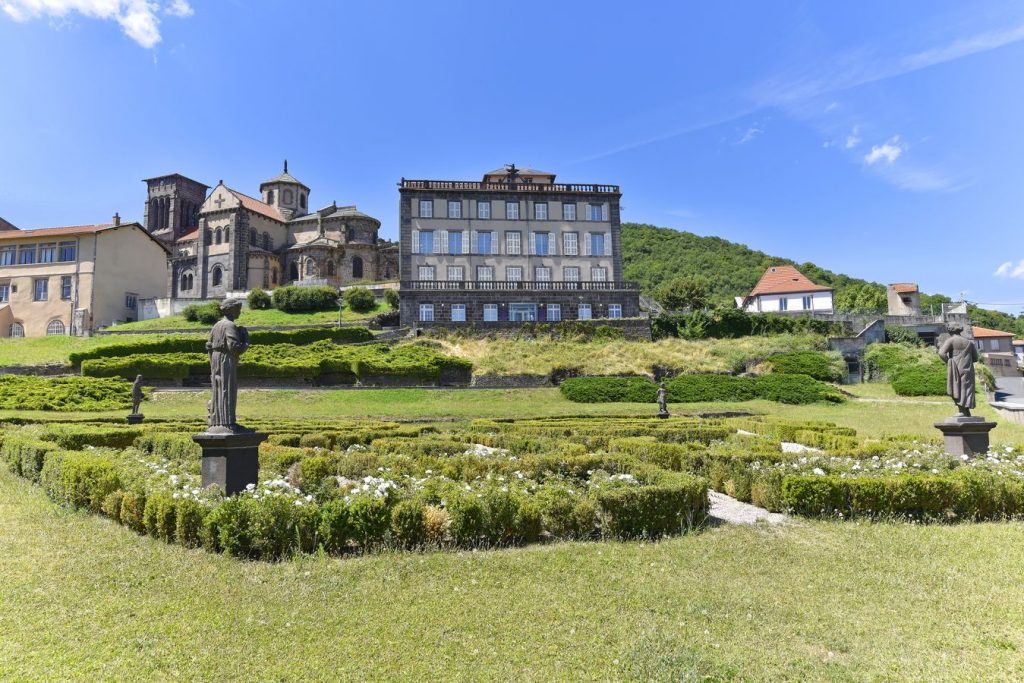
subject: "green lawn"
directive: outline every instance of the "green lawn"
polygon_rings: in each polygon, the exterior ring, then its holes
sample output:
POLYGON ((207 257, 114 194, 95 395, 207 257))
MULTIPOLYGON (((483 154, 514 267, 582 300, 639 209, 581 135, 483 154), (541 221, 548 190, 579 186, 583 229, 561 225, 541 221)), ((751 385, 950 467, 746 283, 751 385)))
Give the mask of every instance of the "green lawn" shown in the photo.
MULTIPOLYGON (((239 318, 238 323, 248 326, 271 325, 295 325, 333 323, 338 322, 338 310, 303 313, 287 313, 276 309, 256 310, 245 308, 239 318)), ((111 327, 112 330, 137 330, 180 329, 206 329, 210 326, 201 323, 186 321, 182 315, 121 324, 111 327)), ((365 313, 358 313, 347 308, 342 311, 342 321, 353 321, 366 320, 380 313, 391 310, 388 305, 381 303, 372 311, 365 313)))
POLYGON ((143 340, 160 338, 153 335, 135 334, 88 337, 51 336, 21 338, 0 338, 0 366, 19 365, 34 365, 54 363, 67 363, 69 353, 77 351, 84 351, 105 346, 143 340))
POLYGON ((6 680, 213 680, 407 679, 466 680, 636 679, 641 680, 1021 680, 1024 676, 1024 533, 1020 524, 933 526, 894 524, 805 523, 785 528, 719 528, 659 543, 571 543, 487 552, 396 553, 339 560, 313 557, 277 564, 245 562, 157 542, 97 516, 63 511, 48 501, 40 490, 4 471, 0 475, 0 677, 6 680))

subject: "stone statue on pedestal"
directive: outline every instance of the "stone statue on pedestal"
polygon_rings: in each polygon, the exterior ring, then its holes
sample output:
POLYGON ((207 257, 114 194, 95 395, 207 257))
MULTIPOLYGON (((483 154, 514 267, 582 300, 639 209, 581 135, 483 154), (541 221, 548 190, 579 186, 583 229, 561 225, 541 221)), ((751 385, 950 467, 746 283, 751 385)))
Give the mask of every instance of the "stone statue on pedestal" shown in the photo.
POLYGON ((249 348, 248 331, 234 322, 241 312, 242 302, 237 299, 226 299, 219 308, 225 317, 213 326, 206 346, 209 356, 211 368, 211 396, 208 419, 208 433, 215 434, 244 433, 250 431, 237 425, 236 416, 237 394, 238 385, 237 374, 240 355, 249 348))
POLYGON ((143 386, 143 375, 139 374, 133 382, 131 391, 132 407, 132 411, 127 418, 127 424, 141 424, 145 416, 140 411, 141 403, 144 397, 143 386))
POLYGON ((975 344, 962 336, 963 326, 958 323, 950 323, 947 327, 949 336, 938 349, 938 355, 947 365, 947 393, 957 407, 959 417, 971 417, 970 409, 976 407, 976 396, 974 364, 979 358, 975 344))
POLYGON ((669 417, 669 413, 667 409, 667 392, 664 383, 660 383, 657 393, 657 402, 659 411, 657 415, 658 417, 663 419, 669 417))

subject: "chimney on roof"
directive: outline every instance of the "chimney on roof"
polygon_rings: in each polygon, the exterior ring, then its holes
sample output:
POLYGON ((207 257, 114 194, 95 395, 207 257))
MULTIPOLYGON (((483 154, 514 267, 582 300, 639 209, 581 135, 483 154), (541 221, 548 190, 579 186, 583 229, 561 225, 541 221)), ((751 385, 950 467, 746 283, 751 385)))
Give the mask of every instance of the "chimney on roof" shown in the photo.
POLYGON ((114 226, 119 226, 121 223, 121 219, 118 213, 115 213, 113 217, 112 222, 114 226))

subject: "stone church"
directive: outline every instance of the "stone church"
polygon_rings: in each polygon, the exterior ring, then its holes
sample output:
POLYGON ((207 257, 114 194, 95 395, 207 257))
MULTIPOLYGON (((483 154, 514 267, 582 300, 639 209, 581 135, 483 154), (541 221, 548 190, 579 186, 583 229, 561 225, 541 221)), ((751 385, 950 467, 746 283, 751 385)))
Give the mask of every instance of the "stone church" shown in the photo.
POLYGON ((338 206, 336 202, 310 213, 308 209, 310 189, 289 173, 286 160, 282 173, 260 184, 260 199, 227 187, 222 180, 213 188, 178 174, 147 179, 148 197, 145 209, 145 228, 171 249, 168 294, 173 298, 212 299, 259 287, 268 289, 287 284, 344 286, 356 281, 388 280, 398 277, 398 245, 379 239, 380 221, 357 210, 355 206, 338 206))

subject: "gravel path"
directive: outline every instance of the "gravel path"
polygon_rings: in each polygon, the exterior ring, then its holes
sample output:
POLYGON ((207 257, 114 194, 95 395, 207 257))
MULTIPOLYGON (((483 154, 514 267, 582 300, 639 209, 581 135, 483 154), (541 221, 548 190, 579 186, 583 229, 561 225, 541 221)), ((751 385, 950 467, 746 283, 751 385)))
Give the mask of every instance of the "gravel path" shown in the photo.
POLYGON ((772 513, 764 509, 737 500, 724 494, 714 491, 709 491, 709 498, 711 505, 710 515, 713 520, 719 523, 746 524, 750 525, 762 522, 769 524, 781 524, 788 521, 787 516, 779 513, 772 513))

